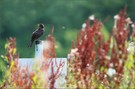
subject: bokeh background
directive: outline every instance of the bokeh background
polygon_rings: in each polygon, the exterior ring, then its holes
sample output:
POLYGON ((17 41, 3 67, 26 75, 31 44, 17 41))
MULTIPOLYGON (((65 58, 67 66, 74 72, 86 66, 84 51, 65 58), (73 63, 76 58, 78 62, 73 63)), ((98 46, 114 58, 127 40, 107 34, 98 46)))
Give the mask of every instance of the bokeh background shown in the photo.
MULTIPOLYGON (((133 21, 135 20, 135 0, 0 0, 0 54, 4 54, 5 53, 4 46, 7 38, 12 37, 16 37, 17 41, 17 48, 18 52, 20 55, 20 57, 33 57, 34 55, 34 45, 32 48, 28 48, 28 44, 30 40, 31 36, 31 34, 36 28, 37 23, 41 23, 45 24, 46 30, 45 34, 40 39, 44 40, 47 35, 49 33, 52 26, 55 28, 54 35, 56 39, 56 47, 57 57, 67 57, 67 53, 70 51, 71 45, 72 40, 76 39, 77 32, 82 28, 82 25, 90 15, 94 14, 98 19, 104 23, 104 29, 109 32, 111 29, 113 25, 113 16, 118 13, 120 9, 122 9, 126 6, 127 6, 127 10, 128 16, 130 16, 133 21)), ((107 31, 106 34, 108 34, 107 31)))

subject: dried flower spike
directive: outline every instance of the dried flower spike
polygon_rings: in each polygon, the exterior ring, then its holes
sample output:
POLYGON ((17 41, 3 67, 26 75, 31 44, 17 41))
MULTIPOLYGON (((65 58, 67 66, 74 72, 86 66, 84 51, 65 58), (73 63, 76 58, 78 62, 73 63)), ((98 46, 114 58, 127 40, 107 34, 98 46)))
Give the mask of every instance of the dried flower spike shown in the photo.
POLYGON ((119 15, 115 15, 114 18, 115 20, 119 20, 120 18, 120 16, 119 15))
POLYGON ((132 22, 130 18, 128 17, 129 18, 125 19, 126 23, 128 24, 132 24, 132 22))
POLYGON ((91 21, 95 20, 95 16, 94 15, 90 15, 92 16, 89 16, 89 20, 93 20, 91 21))

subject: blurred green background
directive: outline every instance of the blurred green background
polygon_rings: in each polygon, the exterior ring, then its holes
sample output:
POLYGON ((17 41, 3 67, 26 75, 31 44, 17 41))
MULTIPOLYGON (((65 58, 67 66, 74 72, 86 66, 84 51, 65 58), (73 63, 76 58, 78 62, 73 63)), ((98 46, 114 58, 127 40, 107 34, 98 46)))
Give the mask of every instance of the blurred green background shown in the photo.
POLYGON ((135 0, 0 0, 0 54, 4 54, 5 53, 4 49, 4 45, 6 41, 7 38, 12 37, 16 37, 17 39, 17 46, 18 52, 20 55, 20 57, 33 57, 34 55, 34 45, 32 48, 28 48, 27 46, 30 40, 31 34, 36 28, 37 23, 44 23, 46 28, 46 32, 42 38, 40 38, 44 40, 47 35, 50 31, 52 25, 53 26, 55 27, 54 36, 56 37, 56 41, 57 49, 56 47, 57 57, 66 57, 71 47, 71 42, 76 39, 76 35, 79 30, 81 29, 82 25, 90 15, 94 14, 101 21, 105 23, 104 29, 107 29, 107 31, 110 31, 113 25, 113 16, 118 13, 120 9, 123 9, 127 4, 127 10, 128 16, 130 16, 132 20, 135 20, 135 0))

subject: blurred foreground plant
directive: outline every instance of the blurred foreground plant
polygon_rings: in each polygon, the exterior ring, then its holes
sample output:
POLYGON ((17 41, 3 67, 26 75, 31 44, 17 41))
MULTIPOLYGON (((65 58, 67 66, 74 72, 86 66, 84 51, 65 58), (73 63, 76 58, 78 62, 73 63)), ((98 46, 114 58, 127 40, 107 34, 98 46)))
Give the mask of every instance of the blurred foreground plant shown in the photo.
MULTIPOLYGON (((3 54, 2 56, 3 60, 6 60, 7 64, 6 73, 4 74, 6 74, 2 80, 3 81, 1 85, 0 84, 0 89, 7 89, 11 88, 16 89, 24 88, 22 89, 41 88, 47 88, 54 89, 55 87, 55 83, 56 79, 60 76, 61 72, 60 68, 62 68, 64 64, 65 63, 61 62, 60 63, 58 66, 57 64, 57 68, 54 73, 54 68, 53 66, 56 62, 52 62, 52 58, 54 58, 56 57, 55 50, 55 40, 53 36, 53 28, 51 32, 47 37, 44 43, 43 44, 44 47, 43 52, 43 57, 41 57, 37 59, 34 60, 35 62, 33 66, 33 69, 30 69, 28 66, 24 67, 20 67, 20 65, 18 63, 19 57, 17 53, 16 52, 16 39, 11 37, 8 39, 6 44, 5 45, 6 53, 5 57, 3 54), (48 72, 49 66, 51 66, 51 72, 49 75, 48 72)), ((54 60, 56 61, 56 59, 54 60)))
POLYGON ((132 23, 129 17, 127 19, 126 15, 126 11, 125 10, 121 10, 118 15, 114 16, 115 21, 112 33, 109 38, 105 43, 104 37, 101 31, 102 23, 100 22, 92 16, 84 23, 82 29, 78 35, 77 38, 76 44, 73 42, 71 51, 69 55, 68 65, 67 84, 67 88, 75 88, 80 89, 85 88, 83 89, 100 88, 117 88, 115 89, 123 88, 121 89, 130 88, 135 88, 134 83, 135 85, 135 75, 134 77, 135 71, 135 41, 135 37, 134 35, 135 29, 133 24, 133 30, 130 41, 128 41, 129 33, 129 25, 132 23), (131 51, 131 44, 130 46, 132 40, 132 47, 133 49, 131 51), (93 22, 92 26, 89 24, 93 22))
MULTIPOLYGON (((135 23, 133 24, 132 25, 133 29, 131 35, 130 32, 130 25, 132 22, 129 17, 126 16, 126 12, 125 10, 121 10, 118 15, 114 16, 115 21, 114 22, 114 26, 112 30, 112 32, 108 40, 106 42, 103 34, 101 31, 101 27, 104 25, 93 16, 92 16, 84 23, 82 28, 79 34, 78 33, 76 44, 73 42, 71 51, 69 55, 67 67, 68 71, 67 72, 67 84, 67 88, 87 89, 94 88, 99 88, 103 89, 106 88, 113 89, 117 88, 115 89, 123 88, 121 89, 130 88, 134 88, 135 82, 135 75, 134 77, 135 71, 135 23)), ((28 66, 23 68, 21 68, 18 64, 19 55, 16 52, 16 39, 14 38, 10 38, 7 42, 5 46, 6 51, 6 55, 1 56, 7 63, 6 72, 3 80, 2 81, 2 85, 0 85, 0 88, 6 88, 4 89, 15 88, 20 88, 29 89, 34 88, 32 89, 39 88, 47 88, 54 89, 55 87, 55 83, 58 78, 61 74, 61 68, 62 68, 64 64, 61 60, 58 66, 56 59, 52 62, 52 58, 56 58, 55 49, 55 40, 53 36, 53 27, 50 34, 50 35, 47 36, 45 41, 43 43, 43 56, 39 57, 40 58, 35 59, 35 63, 32 71, 28 66), (57 65, 57 69, 55 70, 53 65, 57 65), (49 68, 50 66, 51 70, 50 73, 48 73, 49 68)))

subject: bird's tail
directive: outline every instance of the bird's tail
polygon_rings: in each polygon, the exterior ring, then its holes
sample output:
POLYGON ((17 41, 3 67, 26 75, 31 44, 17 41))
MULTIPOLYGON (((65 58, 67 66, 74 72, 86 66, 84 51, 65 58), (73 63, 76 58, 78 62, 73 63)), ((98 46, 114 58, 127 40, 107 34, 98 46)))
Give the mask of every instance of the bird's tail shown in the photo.
POLYGON ((28 47, 32 47, 33 41, 31 41, 28 45, 28 47))

